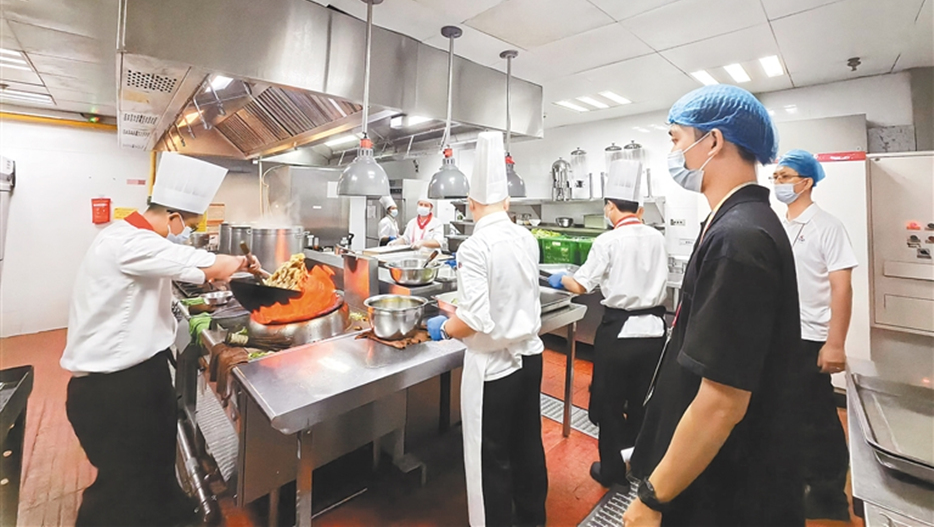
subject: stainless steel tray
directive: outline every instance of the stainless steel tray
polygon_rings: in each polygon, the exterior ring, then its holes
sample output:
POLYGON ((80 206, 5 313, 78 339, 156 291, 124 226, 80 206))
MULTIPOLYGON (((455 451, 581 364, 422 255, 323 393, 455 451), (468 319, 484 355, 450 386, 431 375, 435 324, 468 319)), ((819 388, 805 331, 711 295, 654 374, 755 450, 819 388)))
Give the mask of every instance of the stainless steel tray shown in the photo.
MULTIPOLYGON (((540 290, 540 295, 542 314, 550 313, 569 306, 575 295, 568 292, 542 287, 540 290)), ((453 314, 456 310, 457 305, 458 291, 453 291, 433 297, 438 303, 439 310, 448 315, 453 314)))
POLYGON ((891 469, 934 484, 934 390, 851 373, 859 404, 856 410, 866 441, 872 448, 876 457, 881 464, 891 469))

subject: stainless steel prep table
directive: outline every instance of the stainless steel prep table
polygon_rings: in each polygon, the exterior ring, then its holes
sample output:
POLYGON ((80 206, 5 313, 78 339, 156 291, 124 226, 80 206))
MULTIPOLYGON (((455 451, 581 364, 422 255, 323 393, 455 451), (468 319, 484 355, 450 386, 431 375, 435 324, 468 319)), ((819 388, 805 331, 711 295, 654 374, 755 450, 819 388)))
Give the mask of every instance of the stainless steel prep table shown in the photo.
MULTIPOLYGON (((864 520, 867 527, 909 525, 919 525, 934 526, 934 489, 912 480, 898 477, 879 463, 870 446, 866 443, 863 430, 855 414, 849 413, 848 418, 849 443, 852 477, 852 493, 854 498, 863 501, 864 520)), ((886 377, 875 368, 875 363, 867 361, 849 361, 848 372, 854 372, 867 376, 886 377)), ((851 378, 847 374, 847 407, 855 409, 859 403, 856 399, 857 393, 851 378)))
MULTIPOLYGON (((236 367, 232 372, 238 384, 268 418, 272 427, 283 434, 297 434, 298 441, 297 502, 297 525, 311 526, 311 477, 315 466, 312 431, 313 426, 462 366, 465 347, 460 341, 428 342, 400 350, 366 339, 356 339, 356 332, 333 339, 288 350, 236 367)), ((569 346, 565 380, 564 436, 569 434, 574 361, 576 350, 574 336, 577 322, 585 315, 586 307, 573 304, 567 308, 544 315, 542 319, 542 333, 567 327, 569 346)))

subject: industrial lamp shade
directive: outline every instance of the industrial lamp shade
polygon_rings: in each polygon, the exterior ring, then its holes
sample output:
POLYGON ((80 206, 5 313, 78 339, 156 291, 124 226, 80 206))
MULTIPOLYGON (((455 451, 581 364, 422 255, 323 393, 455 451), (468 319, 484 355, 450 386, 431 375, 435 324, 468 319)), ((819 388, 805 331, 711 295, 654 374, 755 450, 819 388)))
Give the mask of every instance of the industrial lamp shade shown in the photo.
POLYGON ((468 179, 456 166, 450 149, 446 149, 443 164, 440 170, 433 175, 430 181, 428 189, 428 199, 458 199, 467 197, 469 190, 469 183, 468 179))
POLYGON ((337 189, 338 196, 359 196, 382 197, 390 194, 390 187, 388 177, 383 168, 378 164, 373 156, 372 144, 367 138, 361 141, 358 155, 350 165, 344 170, 339 179, 337 189))
POLYGON ((526 187, 523 179, 515 172, 514 163, 511 156, 507 155, 506 160, 507 188, 508 187, 509 198, 523 198, 527 196, 526 191, 526 187))

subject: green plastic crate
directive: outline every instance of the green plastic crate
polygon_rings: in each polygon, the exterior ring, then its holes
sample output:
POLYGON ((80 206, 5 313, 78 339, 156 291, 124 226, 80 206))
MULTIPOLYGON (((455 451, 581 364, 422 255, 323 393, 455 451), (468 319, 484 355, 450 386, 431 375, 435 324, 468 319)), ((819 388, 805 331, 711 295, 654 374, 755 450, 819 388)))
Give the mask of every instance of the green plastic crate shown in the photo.
POLYGON ((575 264, 579 257, 578 241, 570 238, 544 238, 541 240, 542 246, 542 259, 543 263, 550 264, 558 263, 575 264))
POLYGON ((593 238, 577 238, 578 252, 578 258, 575 263, 578 265, 583 265, 587 258, 592 247, 594 240, 593 238))

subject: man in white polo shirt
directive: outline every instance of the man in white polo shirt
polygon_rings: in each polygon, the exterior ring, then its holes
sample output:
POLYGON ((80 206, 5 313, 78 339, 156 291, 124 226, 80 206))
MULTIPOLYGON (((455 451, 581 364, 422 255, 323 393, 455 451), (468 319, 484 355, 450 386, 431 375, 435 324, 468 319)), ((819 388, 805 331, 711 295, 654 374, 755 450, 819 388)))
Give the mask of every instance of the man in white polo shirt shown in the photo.
POLYGON ((803 150, 791 150, 780 159, 772 178, 777 199, 788 205, 787 217, 783 222, 792 245, 796 264, 801 318, 802 349, 814 362, 815 368, 804 375, 803 388, 809 403, 803 408, 805 420, 805 500, 807 519, 849 520, 848 505, 844 489, 848 467, 848 453, 844 433, 837 414, 830 374, 843 371, 847 362, 844 347, 852 310, 851 271, 858 263, 843 224, 812 201, 812 189, 826 175, 814 156, 803 150))

